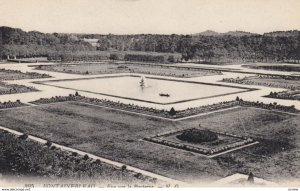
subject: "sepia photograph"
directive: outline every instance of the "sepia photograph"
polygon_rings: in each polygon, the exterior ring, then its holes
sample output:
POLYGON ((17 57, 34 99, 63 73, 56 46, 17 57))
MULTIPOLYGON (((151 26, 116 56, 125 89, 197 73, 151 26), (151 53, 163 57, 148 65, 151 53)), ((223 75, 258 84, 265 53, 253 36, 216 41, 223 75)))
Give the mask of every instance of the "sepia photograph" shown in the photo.
POLYGON ((184 188, 217 189, 281 189, 285 191, 298 191, 300 181, 300 0, 294 0, 0 0, 0 191, 22 191, 72 189, 87 190, 118 189, 179 189, 184 188))

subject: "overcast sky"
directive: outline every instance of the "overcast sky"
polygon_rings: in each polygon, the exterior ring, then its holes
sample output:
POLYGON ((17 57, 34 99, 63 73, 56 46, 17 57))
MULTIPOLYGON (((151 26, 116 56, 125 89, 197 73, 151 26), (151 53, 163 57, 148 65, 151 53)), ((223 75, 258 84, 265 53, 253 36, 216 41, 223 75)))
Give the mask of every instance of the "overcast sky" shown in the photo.
POLYGON ((170 34, 174 33, 181 34, 188 34, 201 32, 207 30, 214 30, 218 32, 223 32, 241 30, 250 32, 261 33, 279 30, 287 30, 300 29, 300 0, 0 0, 0 26, 8 26, 20 28, 27 31, 36 30, 43 32, 70 32, 75 33, 126 34, 149 33, 170 34))

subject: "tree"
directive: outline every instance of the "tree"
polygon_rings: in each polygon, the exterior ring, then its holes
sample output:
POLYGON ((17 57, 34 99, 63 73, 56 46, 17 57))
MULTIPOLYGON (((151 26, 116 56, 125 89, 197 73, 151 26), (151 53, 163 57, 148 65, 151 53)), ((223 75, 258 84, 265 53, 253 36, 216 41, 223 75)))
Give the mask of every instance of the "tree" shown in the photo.
POLYGON ((172 116, 176 115, 176 112, 174 108, 172 107, 169 112, 170 115, 172 116))
POLYGON ((254 183, 254 176, 252 172, 250 172, 247 180, 248 180, 249 183, 254 183))
POLYGON ((125 166, 124 164, 121 168, 122 171, 125 171, 127 168, 126 164, 125 166))

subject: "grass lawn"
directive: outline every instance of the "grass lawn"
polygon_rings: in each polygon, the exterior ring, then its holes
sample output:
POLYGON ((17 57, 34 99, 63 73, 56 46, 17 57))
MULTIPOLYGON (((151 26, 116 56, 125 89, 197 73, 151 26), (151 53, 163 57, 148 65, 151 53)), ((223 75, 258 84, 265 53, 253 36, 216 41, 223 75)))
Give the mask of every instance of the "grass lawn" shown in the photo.
POLYGON ((49 104, 10 110, 0 111, 0 125, 44 138, 62 144, 130 165, 180 180, 201 180, 205 181, 209 179, 215 180, 238 172, 243 173, 253 172, 255 176, 273 180, 280 178, 300 178, 300 150, 300 116, 287 114, 266 110, 242 107, 231 110, 174 122, 111 110, 75 102, 65 102, 63 103, 49 104), (199 123, 202 128, 236 134, 242 136, 249 136, 259 141, 259 144, 210 159, 193 153, 143 141, 142 138, 189 128, 198 127, 199 123))
POLYGON ((59 72, 78 74, 90 74, 94 75, 99 74, 125 73, 139 73, 155 75, 171 76, 178 77, 194 77, 214 75, 220 75, 221 73, 217 71, 212 70, 194 69, 180 68, 166 65, 144 64, 140 64, 136 63, 132 64, 125 63, 127 64, 105 63, 88 63, 84 64, 64 64, 52 65, 38 66, 37 69, 59 72))

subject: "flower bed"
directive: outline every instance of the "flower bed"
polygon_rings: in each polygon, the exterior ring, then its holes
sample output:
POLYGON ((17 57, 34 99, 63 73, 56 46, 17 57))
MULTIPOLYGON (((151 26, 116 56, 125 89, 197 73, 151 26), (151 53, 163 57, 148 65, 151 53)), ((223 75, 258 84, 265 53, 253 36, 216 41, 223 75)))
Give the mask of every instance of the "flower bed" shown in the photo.
POLYGON ((37 105, 43 104, 46 104, 60 102, 71 101, 75 101, 85 98, 82 96, 78 95, 74 95, 70 94, 69 96, 57 96, 49 98, 41 98, 32 102, 29 102, 37 105))
POLYGON ((42 74, 34 72, 28 72, 24 73, 18 70, 2 69, 0 69, 0 79, 3 80, 11 80, 28 79, 33 79, 46 78, 50 78, 51 76, 47 74, 42 74))
POLYGON ((299 113, 299 110, 296 109, 294 105, 288 106, 281 105, 276 103, 276 102, 268 104, 266 104, 262 102, 256 101, 258 102, 246 101, 245 101, 241 99, 239 101, 239 105, 241 106, 252 107, 256 107, 264 109, 275 110, 286 112, 295 113, 299 113))
POLYGON ((4 82, 0 82, 0 95, 10 94, 14 94, 30 92, 39 91, 36 88, 32 87, 28 87, 23 85, 13 84, 9 84, 4 82))
POLYGON ((223 78, 222 81, 223 82, 233 83, 249 85, 256 85, 269 87, 282 88, 296 90, 300 90, 300 85, 299 83, 300 77, 296 76, 290 76, 272 75, 258 75, 254 77, 253 76, 249 77, 239 78, 223 78))
POLYGON ((288 91, 274 92, 270 92, 270 94, 264 97, 266 97, 278 99, 296 100, 300 100, 300 90, 296 91, 288 91))
POLYGON ((7 102, 0 102, 0 109, 4 109, 18 107, 24 106, 28 105, 21 102, 19 101, 21 100, 18 100, 14 102, 9 101, 7 102))
POLYGON ((175 119, 181 118, 202 113, 228 108, 233 107, 238 105, 238 101, 230 101, 222 102, 215 104, 203 106, 176 111, 176 114, 173 114, 166 110, 159 110, 155 108, 150 108, 136 105, 132 104, 125 104, 120 102, 116 102, 104 99, 88 98, 86 99, 82 99, 81 102, 89 103, 118 109, 122 109, 136 112, 146 114, 153 115, 166 118, 175 119))
MULTIPOLYGON (((239 136, 234 134, 230 134, 225 132, 217 132, 209 131, 217 136, 221 136, 229 138, 231 137, 239 141, 236 141, 232 143, 224 145, 217 145, 211 148, 205 148, 201 143, 201 142, 190 144, 179 139, 178 141, 174 141, 168 140, 165 138, 167 137, 178 134, 182 134, 188 131, 193 131, 196 129, 187 129, 189 130, 184 130, 175 132, 171 132, 166 134, 158 135, 154 137, 148 138, 144 138, 144 140, 155 143, 160 144, 171 147, 184 150, 193 152, 201 154, 206 156, 210 156, 214 155, 230 150, 240 147, 255 143, 255 142, 252 138, 239 136)), ((215 139, 213 140, 209 140, 213 142, 217 140, 215 139)))

